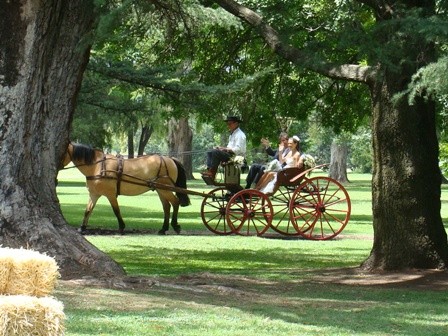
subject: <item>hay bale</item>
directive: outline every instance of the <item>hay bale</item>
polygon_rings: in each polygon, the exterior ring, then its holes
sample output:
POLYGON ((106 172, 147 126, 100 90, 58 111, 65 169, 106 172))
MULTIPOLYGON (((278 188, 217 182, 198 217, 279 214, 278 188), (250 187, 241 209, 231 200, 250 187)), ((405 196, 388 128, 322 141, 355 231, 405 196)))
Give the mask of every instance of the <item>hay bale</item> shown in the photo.
POLYGON ((8 295, 6 296, 0 296, 0 335, 5 336, 15 335, 52 336, 57 336, 64 335, 64 325, 65 315, 63 312, 63 304, 55 299, 50 297, 39 298, 30 296, 20 295, 8 295))
POLYGON ((8 294, 15 295, 30 295, 40 297, 46 296, 52 292, 60 275, 58 271, 58 267, 56 261, 52 258, 35 251, 22 249, 18 249, 0 248, 0 295, 8 294))

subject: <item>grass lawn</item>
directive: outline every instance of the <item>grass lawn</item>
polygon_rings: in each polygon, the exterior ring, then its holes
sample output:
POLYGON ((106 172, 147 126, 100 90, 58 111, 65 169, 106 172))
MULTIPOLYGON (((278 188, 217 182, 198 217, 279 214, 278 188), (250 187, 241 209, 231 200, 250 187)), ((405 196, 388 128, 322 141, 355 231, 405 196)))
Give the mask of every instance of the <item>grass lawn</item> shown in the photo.
MULTIPOLYGON (((88 235, 87 239, 122 265, 128 274, 126 279, 105 279, 98 281, 89 278, 60 282, 54 295, 65 304, 67 335, 242 335, 246 336, 283 335, 448 335, 448 283, 446 273, 436 272, 414 272, 391 274, 364 274, 355 269, 369 254, 372 244, 372 227, 370 175, 350 174, 351 183, 346 186, 352 201, 352 214, 350 222, 340 236, 333 240, 319 242, 293 238, 288 239, 232 236, 218 236, 208 232, 201 220, 199 212, 202 198, 191 195, 192 205, 181 209, 179 219, 183 232, 176 236, 171 230, 167 236, 133 234, 132 230, 147 230, 151 233, 160 229, 163 213, 156 193, 150 192, 141 196, 119 198, 122 214, 130 234, 124 235, 88 235)), ((58 193, 63 212, 69 224, 78 227, 81 221, 88 196, 83 177, 75 170, 64 170, 59 177, 58 193)), ((117 229, 116 219, 106 199, 100 200, 90 220, 89 228, 117 229)), ((442 194, 442 216, 448 225, 448 189, 445 185, 442 194)), ((203 180, 189 181, 189 189, 207 192, 211 188, 204 186, 203 180)))

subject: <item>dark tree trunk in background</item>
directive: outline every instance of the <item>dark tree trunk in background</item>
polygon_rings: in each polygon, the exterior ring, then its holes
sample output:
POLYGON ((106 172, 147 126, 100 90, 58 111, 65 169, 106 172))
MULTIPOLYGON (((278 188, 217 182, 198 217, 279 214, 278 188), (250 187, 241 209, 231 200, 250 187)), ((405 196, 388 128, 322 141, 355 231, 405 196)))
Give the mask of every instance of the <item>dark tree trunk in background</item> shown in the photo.
POLYGON ((127 140, 128 154, 128 158, 134 158, 134 150, 135 152, 134 145, 134 132, 132 127, 128 129, 127 134, 127 140))
POLYGON ((148 143, 153 131, 153 127, 149 125, 143 125, 142 128, 141 136, 140 137, 138 147, 138 156, 140 156, 144 155, 144 151, 147 144, 148 143))
POLYGON ((92 29, 95 11, 92 1, 74 1, 56 0, 40 1, 0 1, 0 158, 0 245, 13 248, 29 248, 54 256, 59 265, 61 274, 66 278, 88 274, 99 276, 124 275, 123 269, 109 257, 98 250, 67 224, 61 213, 56 192, 57 169, 68 143, 68 133, 74 109, 74 104, 88 56, 88 41, 83 39, 92 29))
POLYGON ((187 118, 182 118, 178 120, 173 118, 169 120, 169 125, 168 146, 170 155, 175 157, 179 159, 183 164, 187 174, 187 179, 193 179, 192 156, 191 157, 192 149, 192 145, 193 133, 189 125, 187 118))
POLYGON ((334 139, 331 145, 331 160, 330 164, 329 177, 330 177, 342 183, 346 183, 349 182, 347 175, 347 168, 348 146, 346 143, 340 143, 334 139))

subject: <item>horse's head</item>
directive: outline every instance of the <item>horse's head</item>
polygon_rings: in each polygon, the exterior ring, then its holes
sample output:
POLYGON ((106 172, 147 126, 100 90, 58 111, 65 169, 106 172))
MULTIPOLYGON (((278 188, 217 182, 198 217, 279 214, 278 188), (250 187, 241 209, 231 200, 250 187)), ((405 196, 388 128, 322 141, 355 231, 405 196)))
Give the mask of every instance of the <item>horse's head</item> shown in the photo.
POLYGON ((64 167, 68 165, 72 160, 73 149, 73 145, 70 143, 69 144, 63 158, 61 162, 61 166, 64 167))

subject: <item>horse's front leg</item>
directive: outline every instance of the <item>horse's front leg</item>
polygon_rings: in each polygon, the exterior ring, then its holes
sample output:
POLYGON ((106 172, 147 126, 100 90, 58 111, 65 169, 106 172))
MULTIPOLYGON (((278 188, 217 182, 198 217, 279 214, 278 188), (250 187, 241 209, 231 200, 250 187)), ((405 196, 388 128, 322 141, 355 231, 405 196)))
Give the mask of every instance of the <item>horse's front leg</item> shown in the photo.
POLYGON ((118 203, 118 201, 116 197, 108 197, 108 199, 113 209, 115 215, 118 221, 119 225, 119 230, 120 234, 124 234, 125 224, 122 218, 118 203))
POLYGON ((86 231, 87 226, 89 218, 98 200, 101 196, 102 195, 89 194, 89 200, 86 206, 86 209, 85 209, 83 221, 80 228, 80 232, 83 233, 86 231))

